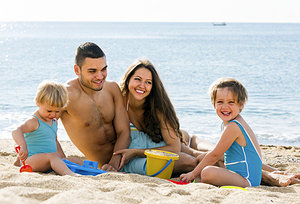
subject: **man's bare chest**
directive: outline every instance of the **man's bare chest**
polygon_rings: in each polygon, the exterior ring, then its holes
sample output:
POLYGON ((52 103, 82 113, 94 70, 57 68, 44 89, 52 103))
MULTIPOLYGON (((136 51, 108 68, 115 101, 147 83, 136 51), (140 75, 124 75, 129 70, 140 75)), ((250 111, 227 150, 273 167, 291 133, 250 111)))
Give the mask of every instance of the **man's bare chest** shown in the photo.
POLYGON ((114 118, 115 108, 113 98, 108 96, 104 97, 99 97, 92 98, 88 97, 83 97, 78 100, 74 103, 72 105, 70 110, 70 114, 75 116, 76 118, 81 120, 85 127, 92 126, 102 127, 104 124, 111 124, 114 118))

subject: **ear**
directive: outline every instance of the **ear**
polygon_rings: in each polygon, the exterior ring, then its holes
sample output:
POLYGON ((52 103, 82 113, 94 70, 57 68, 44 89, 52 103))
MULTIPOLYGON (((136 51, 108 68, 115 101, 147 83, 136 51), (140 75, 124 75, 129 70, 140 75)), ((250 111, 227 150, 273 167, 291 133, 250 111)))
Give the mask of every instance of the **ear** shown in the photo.
POLYGON ((78 65, 74 65, 74 71, 77 76, 81 75, 80 74, 80 70, 81 71, 79 66, 78 65))
POLYGON ((242 102, 242 104, 240 106, 240 112, 243 110, 245 103, 246 102, 242 102))

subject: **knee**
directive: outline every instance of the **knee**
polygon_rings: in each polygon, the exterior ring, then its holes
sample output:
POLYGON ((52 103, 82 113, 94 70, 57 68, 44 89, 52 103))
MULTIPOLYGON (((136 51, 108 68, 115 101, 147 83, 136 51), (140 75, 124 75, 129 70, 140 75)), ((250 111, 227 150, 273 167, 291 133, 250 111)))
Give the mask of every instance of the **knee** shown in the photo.
POLYGON ((199 163, 203 160, 207 153, 203 153, 199 155, 196 157, 196 162, 199 163))
POLYGON ((188 145, 190 140, 190 136, 185 130, 181 130, 183 138, 183 139, 186 143, 187 147, 188 145))
POLYGON ((215 168, 211 166, 208 166, 204 168, 201 173, 201 182, 206 183, 212 183, 210 182, 216 178, 216 173, 215 168))
POLYGON ((59 154, 56 152, 52 152, 54 153, 47 153, 47 155, 49 159, 50 160, 57 159, 55 158, 60 158, 59 154))
POLYGON ((180 159, 181 160, 177 161, 176 168, 180 173, 192 171, 196 166, 197 165, 197 161, 196 158, 189 155, 182 155, 181 153, 180 158, 180 159))
POLYGON ((184 164, 187 168, 192 170, 196 167, 198 163, 196 158, 191 156, 192 157, 189 157, 185 159, 184 160, 184 164))

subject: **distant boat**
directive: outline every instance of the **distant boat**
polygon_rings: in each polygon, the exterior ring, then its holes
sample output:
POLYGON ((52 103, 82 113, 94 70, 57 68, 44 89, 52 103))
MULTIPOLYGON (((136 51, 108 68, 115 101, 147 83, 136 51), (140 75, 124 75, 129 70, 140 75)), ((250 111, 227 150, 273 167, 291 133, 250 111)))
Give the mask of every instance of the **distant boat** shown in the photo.
POLYGON ((215 26, 226 26, 226 23, 224 22, 217 22, 212 24, 215 26))

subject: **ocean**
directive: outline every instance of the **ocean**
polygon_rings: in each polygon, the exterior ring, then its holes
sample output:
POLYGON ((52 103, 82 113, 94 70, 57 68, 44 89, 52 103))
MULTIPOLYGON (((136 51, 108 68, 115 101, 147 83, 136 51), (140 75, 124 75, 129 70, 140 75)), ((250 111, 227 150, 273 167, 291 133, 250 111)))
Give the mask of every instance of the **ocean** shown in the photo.
MULTIPOLYGON (((218 141, 220 134, 221 121, 217 116, 210 102, 210 98, 207 92, 211 83, 221 77, 233 77, 242 82, 248 91, 249 100, 241 114, 252 128, 261 144, 300 146, 300 24, 262 23, 229 23, 225 26, 215 26, 211 23, 135 23, 99 22, 0 22, 0 113, 0 139, 11 138, 11 131, 30 116, 36 109, 34 101, 36 89, 39 83, 46 79, 54 79, 60 82, 64 82, 76 76, 73 70, 75 51, 79 44, 88 41, 97 43, 106 54, 108 66, 108 80, 119 82, 128 66, 137 58, 146 57, 155 65, 174 106, 182 128, 193 134, 214 143, 218 141)), ((60 121, 58 135, 58 140, 69 140, 60 121)))

